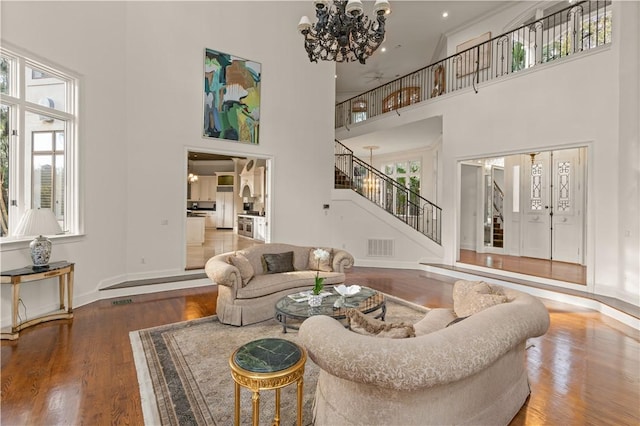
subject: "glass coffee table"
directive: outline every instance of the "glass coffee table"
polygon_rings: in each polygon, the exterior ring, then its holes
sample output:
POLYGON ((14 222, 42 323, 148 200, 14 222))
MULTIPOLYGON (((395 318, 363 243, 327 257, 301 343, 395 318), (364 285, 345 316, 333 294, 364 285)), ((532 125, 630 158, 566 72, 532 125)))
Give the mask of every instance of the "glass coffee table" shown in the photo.
POLYGON ((328 296, 323 297, 321 306, 315 307, 310 307, 306 299, 300 300, 300 293, 296 293, 292 295, 286 296, 277 301, 275 307, 275 317, 283 326, 283 333, 287 333, 287 328, 297 330, 298 326, 287 321, 294 320, 298 323, 314 315, 326 315, 339 320, 345 319, 347 309, 354 308, 365 314, 378 312, 375 316, 376 319, 384 320, 386 312, 386 304, 383 294, 375 290, 366 287, 362 287, 358 293, 352 296, 344 297, 339 294, 332 288, 326 288, 325 292, 330 292, 328 296))

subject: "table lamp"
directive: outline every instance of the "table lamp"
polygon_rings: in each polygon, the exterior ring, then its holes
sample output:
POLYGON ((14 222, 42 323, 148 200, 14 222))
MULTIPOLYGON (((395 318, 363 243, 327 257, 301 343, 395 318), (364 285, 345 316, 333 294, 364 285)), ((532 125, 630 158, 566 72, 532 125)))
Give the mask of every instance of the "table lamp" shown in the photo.
POLYGON ((24 236, 37 236, 30 244, 32 262, 35 267, 44 267, 48 265, 51 253, 52 242, 44 235, 55 235, 63 232, 52 210, 44 208, 37 209, 28 209, 22 217, 14 233, 15 236, 23 237, 24 236))

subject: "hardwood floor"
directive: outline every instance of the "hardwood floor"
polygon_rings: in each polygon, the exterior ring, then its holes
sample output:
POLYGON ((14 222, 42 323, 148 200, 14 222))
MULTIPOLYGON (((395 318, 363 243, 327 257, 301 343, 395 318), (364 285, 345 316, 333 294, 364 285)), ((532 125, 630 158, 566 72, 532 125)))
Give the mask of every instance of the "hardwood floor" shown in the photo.
POLYGON ((586 267, 582 265, 570 263, 549 260, 488 253, 478 253, 474 251, 461 249, 459 262, 473 265, 480 266, 523 274, 533 276, 586 285, 586 267))
MULTIPOLYGON (((1 387, 0 424, 7 425, 143 425, 136 373, 129 340, 130 331, 211 315, 215 313, 216 287, 211 286, 94 302, 76 309, 74 319, 45 323, 23 330, 18 341, 1 341, 1 387), (124 299, 131 299, 131 303, 113 304, 124 299)), ((544 301, 550 312, 551 326, 546 335, 529 341, 528 366, 532 394, 511 425, 640 425, 640 332, 596 312, 556 302, 544 301)), ((347 282, 365 285, 428 307, 452 307, 451 289, 454 279, 421 271, 355 267, 347 273, 347 282)))

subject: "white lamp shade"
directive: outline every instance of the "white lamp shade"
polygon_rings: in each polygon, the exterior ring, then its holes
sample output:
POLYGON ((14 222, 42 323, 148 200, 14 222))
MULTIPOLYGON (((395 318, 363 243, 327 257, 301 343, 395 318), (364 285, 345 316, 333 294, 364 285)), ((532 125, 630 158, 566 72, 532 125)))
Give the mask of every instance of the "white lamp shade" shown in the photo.
POLYGON ((362 2, 361 0, 349 0, 346 6, 345 11, 348 15, 356 16, 360 15, 363 11, 363 7, 362 2))
POLYGON ((301 32, 304 30, 307 30, 311 28, 311 24, 310 19, 306 16, 302 16, 298 25, 298 31, 301 32))
POLYGON ((376 0, 375 4, 374 5, 374 12, 377 13, 382 10, 387 15, 390 11, 390 5, 388 1, 386 0, 376 0))
POLYGON ((29 236, 50 235, 54 235, 62 233, 62 230, 52 210, 48 209, 28 209, 22 217, 17 227, 14 232, 14 236, 29 236))

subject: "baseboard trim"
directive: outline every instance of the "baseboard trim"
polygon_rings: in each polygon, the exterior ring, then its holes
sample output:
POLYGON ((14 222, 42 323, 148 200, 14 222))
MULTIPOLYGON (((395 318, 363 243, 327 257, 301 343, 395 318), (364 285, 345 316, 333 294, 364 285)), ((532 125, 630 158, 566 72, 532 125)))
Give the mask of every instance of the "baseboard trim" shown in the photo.
POLYGON ((514 279, 494 273, 488 273, 478 270, 463 270, 443 265, 420 265, 424 271, 456 278, 471 280, 482 280, 491 284, 496 284, 515 289, 542 298, 594 310, 637 330, 640 330, 640 307, 623 302, 583 292, 565 287, 555 289, 549 288, 549 284, 542 284, 535 281, 518 279, 514 279), (624 307, 612 305, 624 304, 624 307))

